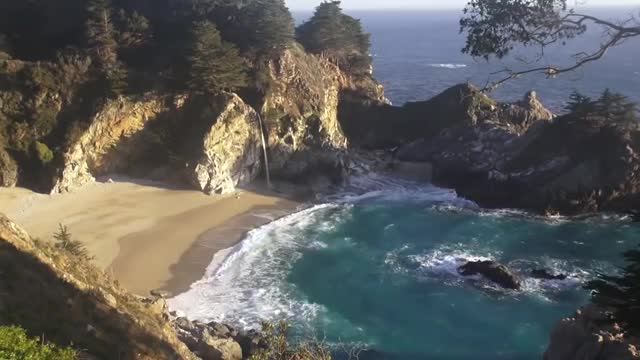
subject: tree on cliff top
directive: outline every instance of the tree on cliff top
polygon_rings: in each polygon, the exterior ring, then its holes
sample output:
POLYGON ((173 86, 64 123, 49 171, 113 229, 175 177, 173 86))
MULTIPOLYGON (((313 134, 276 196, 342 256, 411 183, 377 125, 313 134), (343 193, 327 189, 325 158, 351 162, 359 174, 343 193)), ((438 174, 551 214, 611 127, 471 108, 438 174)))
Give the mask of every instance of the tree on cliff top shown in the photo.
POLYGON ((219 32, 213 23, 206 21, 195 22, 193 29, 193 36, 189 60, 190 66, 190 77, 189 86, 193 91, 203 93, 217 93, 223 91, 232 91, 246 86, 248 82, 246 61, 239 55, 238 49, 230 43, 223 41, 219 32))
POLYGON ((601 275, 598 280, 589 282, 586 287, 592 291, 592 298, 593 302, 606 308, 613 309, 613 320, 621 323, 628 329, 635 332, 640 332, 640 250, 631 250, 626 253, 625 257, 627 264, 621 275, 611 276, 601 275))
POLYGON ((343 13, 339 1, 325 1, 316 8, 314 14, 309 20, 298 27, 296 31, 298 39, 307 50, 313 53, 322 54, 334 61, 345 70, 357 74, 368 72, 371 62, 369 53, 370 47, 370 35, 364 32, 360 21, 343 13))
POLYGON ((234 17, 235 24, 230 24, 234 34, 233 39, 236 44, 242 49, 258 57, 267 58, 279 55, 282 51, 290 46, 293 42, 295 38, 295 27, 293 18, 285 4, 284 0, 254 0, 246 6, 236 10, 236 14, 234 17))
POLYGON ((555 44, 564 45, 569 41, 584 34, 592 27, 600 27, 603 31, 605 39, 593 49, 577 53, 572 56, 573 63, 565 66, 552 64, 534 67, 519 71, 509 68, 503 69, 504 77, 497 80, 490 80, 484 90, 489 91, 508 81, 530 73, 541 73, 551 77, 573 71, 591 62, 601 59, 611 48, 622 44, 629 39, 640 36, 640 20, 633 16, 617 21, 609 21, 590 15, 580 13, 577 8, 569 8, 567 0, 470 0, 464 10, 464 15, 460 22, 460 31, 467 34, 466 44, 462 52, 489 60, 492 56, 501 59, 510 54, 517 46, 534 47, 538 49, 536 58, 531 62, 537 62, 543 59, 545 48, 555 44))

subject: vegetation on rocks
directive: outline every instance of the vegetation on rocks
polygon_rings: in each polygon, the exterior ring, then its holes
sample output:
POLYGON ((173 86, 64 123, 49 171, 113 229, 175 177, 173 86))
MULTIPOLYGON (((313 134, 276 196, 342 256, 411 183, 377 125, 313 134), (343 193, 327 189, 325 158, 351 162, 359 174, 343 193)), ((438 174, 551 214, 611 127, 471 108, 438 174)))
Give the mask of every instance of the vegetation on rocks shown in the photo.
POLYGON ((369 74, 371 64, 370 47, 370 35, 364 32, 360 21, 343 13, 340 7, 341 1, 325 1, 318 6, 310 19, 297 28, 297 36, 301 44, 309 51, 315 54, 321 54, 336 62, 341 68, 352 74, 369 74))
POLYGON ((30 338, 22 328, 14 326, 0 326, 0 359, 7 360, 76 360, 76 352, 70 348, 58 348, 57 346, 49 344, 38 338, 30 338))
POLYGON ((265 322, 262 325, 260 343, 265 345, 249 358, 251 360, 332 360, 330 348, 325 344, 316 340, 309 342, 303 342, 296 344, 289 343, 289 324, 285 321, 280 321, 275 323, 265 322))
POLYGON ((598 279, 587 284, 587 288, 592 290, 592 298, 594 303, 601 306, 605 309, 613 309, 612 321, 616 321, 628 330, 632 331, 635 334, 640 334, 640 250, 632 250, 625 254, 626 264, 620 275, 607 275, 601 274, 598 279))

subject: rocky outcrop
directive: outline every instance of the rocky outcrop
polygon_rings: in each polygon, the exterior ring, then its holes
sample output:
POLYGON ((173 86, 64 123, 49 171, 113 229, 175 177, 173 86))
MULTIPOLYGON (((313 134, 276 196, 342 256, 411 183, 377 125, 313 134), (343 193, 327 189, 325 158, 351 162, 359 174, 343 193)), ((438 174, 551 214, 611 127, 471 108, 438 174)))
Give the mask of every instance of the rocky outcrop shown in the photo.
POLYGON ((491 261, 471 261, 461 266, 457 269, 458 273, 463 276, 471 276, 480 275, 502 287, 508 289, 518 290, 521 286, 521 282, 518 276, 507 267, 504 265, 491 261))
POLYGON ((597 118, 582 118, 569 114, 557 118, 541 104, 534 92, 528 92, 521 101, 509 104, 495 102, 469 84, 455 86, 430 100, 397 107, 374 102, 367 103, 363 106, 342 104, 341 121, 351 142, 364 148, 384 148, 397 147, 394 152, 396 163, 428 163, 433 167, 432 178, 437 185, 455 188, 460 195, 489 208, 521 208, 543 213, 577 214, 604 211, 627 212, 636 208, 640 196, 640 131, 634 128, 625 128, 597 118))
POLYGON ((370 77, 352 77, 324 58, 308 54, 298 45, 286 51, 277 61, 270 63, 269 74, 269 85, 260 111, 265 123, 270 159, 271 169, 275 177, 299 183, 331 184, 341 181, 348 171, 353 160, 348 150, 349 144, 338 117, 339 107, 349 93, 358 94, 358 101, 381 103, 386 102, 382 86, 370 77))
POLYGON ((112 173, 125 172, 132 164, 132 159, 137 154, 142 154, 148 151, 154 140, 150 133, 144 131, 147 127, 148 122, 156 118, 167 109, 162 98, 151 96, 145 99, 135 100, 122 97, 108 102, 95 116, 91 121, 89 128, 80 135, 78 139, 73 142, 63 156, 63 164, 53 186, 52 193, 69 192, 95 180, 95 176, 107 175, 112 173))
POLYGON ((251 107, 247 105, 235 94, 223 95, 222 110, 218 116, 213 120, 211 128, 205 133, 199 156, 192 171, 192 178, 197 187, 207 193, 226 193, 233 192, 237 186, 247 184, 254 180, 261 171, 262 158, 261 128, 259 116, 251 107))
POLYGON ((145 302, 123 290, 103 273, 84 259, 53 247, 47 243, 34 240, 22 229, 0 214, 0 323, 20 325, 33 336, 42 337, 61 346, 71 345, 93 357, 108 359, 170 360, 183 359, 196 359, 195 355, 181 342, 165 316, 154 310, 155 305, 145 302))
POLYGON ((214 322, 207 324, 196 321, 192 322, 185 318, 177 318, 173 323, 174 328, 176 328, 179 338, 197 355, 204 359, 211 360, 239 360, 249 358, 249 356, 257 350, 260 345, 260 337, 258 333, 254 332, 240 332, 226 325, 214 322))
POLYGON ((552 332, 549 346, 544 355, 544 360, 631 360, 640 359, 640 339, 629 335, 616 324, 610 321, 610 317, 606 311, 594 305, 590 305, 578 310, 574 316, 561 320, 552 332))
POLYGON ((261 135, 258 114, 235 94, 222 94, 218 96, 187 96, 165 97, 150 95, 143 99, 121 98, 107 102, 91 121, 91 125, 79 135, 63 155, 63 164, 55 181, 52 193, 58 193, 71 191, 94 181, 96 177, 114 174, 119 174, 139 178, 150 178, 167 182, 187 182, 206 193, 226 193, 234 191, 237 186, 247 184, 261 172, 261 135))
POLYGON ((18 179, 18 167, 16 163, 6 150, 0 146, 0 187, 13 187, 17 185, 18 179))

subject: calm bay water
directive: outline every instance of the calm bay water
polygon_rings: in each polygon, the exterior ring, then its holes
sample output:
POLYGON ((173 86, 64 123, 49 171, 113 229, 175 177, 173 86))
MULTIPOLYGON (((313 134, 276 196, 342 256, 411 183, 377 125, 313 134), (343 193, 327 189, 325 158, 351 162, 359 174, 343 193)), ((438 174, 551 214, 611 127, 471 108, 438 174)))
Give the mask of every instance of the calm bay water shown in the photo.
MULTIPOLYGON (((600 272, 615 272, 622 262, 621 253, 638 245, 640 227, 614 215, 582 220, 537 218, 513 211, 484 211, 448 190, 373 176, 354 180, 341 194, 325 199, 323 203, 250 232, 242 243, 216 256, 205 277, 187 292, 171 300, 170 305, 193 319, 223 321, 242 327, 259 327, 260 320, 290 319, 297 335, 326 338, 332 344, 360 345, 373 350, 360 359, 435 359, 439 360, 540 359, 554 324, 588 301, 590 295, 581 286, 600 272), (455 269, 466 260, 492 259, 506 264, 520 274, 525 282, 521 291, 504 291, 481 279, 460 278, 455 269), (569 275, 566 281, 539 281, 529 277, 530 270, 538 268, 569 275)), ((386 87, 387 96, 396 104, 429 98, 457 83, 468 81, 484 85, 489 74, 505 64, 477 61, 460 53, 464 40, 457 32, 458 12, 361 12, 356 14, 372 34, 375 75, 386 87)), ((607 86, 640 101, 640 41, 631 41, 609 53, 608 57, 573 74, 554 79, 532 76, 508 83, 493 95, 502 100, 514 100, 534 88, 547 105, 559 111, 573 89, 595 96, 607 86)), ((549 60, 561 59, 598 41, 599 33, 593 33, 574 44, 549 52, 549 60)), ((597 10, 605 17, 628 13, 628 10, 597 10)), ((507 65, 519 65, 512 59, 506 59, 507 65)), ((309 14, 296 14, 298 21, 309 14)))

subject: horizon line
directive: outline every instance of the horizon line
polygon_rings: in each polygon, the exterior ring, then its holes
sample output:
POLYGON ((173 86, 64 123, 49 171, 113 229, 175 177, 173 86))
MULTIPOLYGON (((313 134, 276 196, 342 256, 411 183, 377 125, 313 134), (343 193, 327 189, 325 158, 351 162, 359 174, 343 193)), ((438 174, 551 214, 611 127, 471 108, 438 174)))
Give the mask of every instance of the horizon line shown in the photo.
MULTIPOLYGON (((391 11, 414 11, 418 10, 423 11, 435 11, 458 10, 462 11, 464 9, 464 5, 463 7, 417 7, 395 8, 377 8, 355 7, 344 7, 343 10, 346 11, 391 11)), ((586 5, 580 8, 637 8, 640 10, 640 5, 621 4, 604 4, 586 5)), ((288 8, 292 11, 314 11, 315 7, 311 8, 288 8)))

